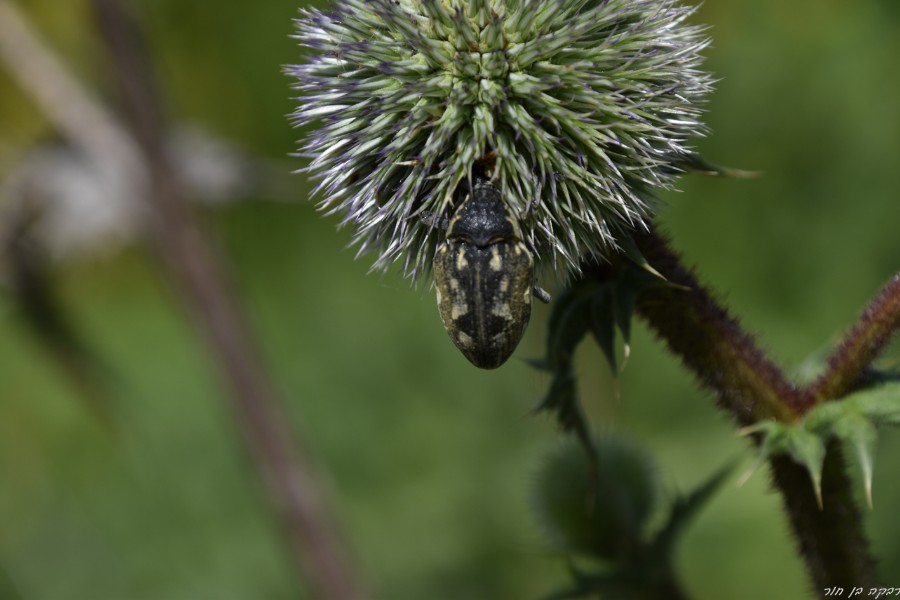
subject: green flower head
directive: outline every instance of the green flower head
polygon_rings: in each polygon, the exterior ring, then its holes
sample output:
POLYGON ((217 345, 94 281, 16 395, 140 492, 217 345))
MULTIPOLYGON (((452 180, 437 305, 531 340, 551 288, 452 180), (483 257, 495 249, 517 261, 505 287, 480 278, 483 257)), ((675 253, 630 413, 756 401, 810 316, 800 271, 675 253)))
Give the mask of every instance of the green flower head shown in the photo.
POLYGON ((459 202, 456 189, 476 176, 491 178, 520 221, 521 228, 538 261, 553 268, 577 269, 583 255, 604 256, 635 228, 644 227, 654 211, 653 189, 670 187, 690 139, 704 132, 699 116, 712 79, 699 69, 702 49, 708 44, 701 28, 684 23, 693 10, 665 0, 337 0, 328 12, 308 8, 297 22, 297 38, 310 52, 306 63, 285 68, 301 95, 292 119, 297 125, 318 124, 301 149, 311 160, 308 170, 319 180, 320 207, 353 226, 360 253, 376 252, 375 269, 399 261, 405 273, 414 277, 429 273, 436 245, 445 236, 441 227, 459 202))

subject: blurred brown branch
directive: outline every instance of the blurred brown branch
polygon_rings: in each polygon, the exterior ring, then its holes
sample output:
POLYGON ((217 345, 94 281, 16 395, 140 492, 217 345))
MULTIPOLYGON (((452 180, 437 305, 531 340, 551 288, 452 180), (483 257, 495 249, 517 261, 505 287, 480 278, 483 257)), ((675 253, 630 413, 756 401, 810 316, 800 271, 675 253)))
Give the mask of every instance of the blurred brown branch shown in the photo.
POLYGON ((251 329, 230 283, 224 260, 196 223, 163 151, 164 113, 138 23, 123 3, 116 0, 93 0, 101 35, 122 94, 126 125, 121 125, 64 66, 33 32, 15 5, 8 0, 0 0, 0 56, 21 85, 32 95, 55 126, 99 164, 127 179, 133 198, 146 201, 151 241, 166 263, 174 289, 179 293, 206 342, 231 401, 251 457, 263 480, 292 549, 297 569, 304 575, 311 597, 321 600, 358 600, 367 597, 308 457, 290 431, 279 393, 261 361, 251 329))

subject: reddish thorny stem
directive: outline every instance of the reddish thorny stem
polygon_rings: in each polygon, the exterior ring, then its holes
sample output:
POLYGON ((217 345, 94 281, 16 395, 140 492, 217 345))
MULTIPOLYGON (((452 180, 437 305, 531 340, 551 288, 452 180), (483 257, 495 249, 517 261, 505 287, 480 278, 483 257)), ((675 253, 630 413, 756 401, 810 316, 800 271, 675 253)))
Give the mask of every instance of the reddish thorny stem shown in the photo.
MULTIPOLYGON (((827 371, 809 387, 798 387, 769 359, 752 338, 696 278, 662 237, 652 231, 638 234, 634 238, 644 258, 674 286, 652 286, 640 292, 636 308, 639 315, 696 376, 702 386, 714 392, 719 403, 742 427, 768 418, 791 423, 803 417, 814 405, 847 394, 900 326, 900 275, 894 277, 877 295, 832 355, 827 371)), ((819 595, 830 586, 876 587, 875 562, 870 553, 839 445, 833 442, 828 447, 822 477, 822 506, 820 510, 806 469, 784 455, 770 458, 774 485, 780 492, 800 549, 819 595)), ((612 274, 602 267, 592 269, 589 275, 607 280, 612 274)))
POLYGON ((858 320, 829 358, 827 370, 808 388, 810 402, 817 403, 841 397, 853 390, 863 372, 891 340, 900 327, 900 274, 896 274, 871 301, 858 320))

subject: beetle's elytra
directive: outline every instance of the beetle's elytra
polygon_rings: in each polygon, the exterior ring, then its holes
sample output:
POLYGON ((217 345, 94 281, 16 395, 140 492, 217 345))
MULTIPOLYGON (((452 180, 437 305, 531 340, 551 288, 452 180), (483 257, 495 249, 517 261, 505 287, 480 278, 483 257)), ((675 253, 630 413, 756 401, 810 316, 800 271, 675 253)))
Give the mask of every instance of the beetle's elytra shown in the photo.
POLYGON ((486 369, 497 368, 505 362, 517 347, 530 318, 532 292, 534 285, 534 259, 523 239, 518 220, 493 183, 485 179, 478 179, 449 222, 446 238, 437 248, 434 260, 434 273, 438 306, 445 328, 456 346, 475 366, 486 369))

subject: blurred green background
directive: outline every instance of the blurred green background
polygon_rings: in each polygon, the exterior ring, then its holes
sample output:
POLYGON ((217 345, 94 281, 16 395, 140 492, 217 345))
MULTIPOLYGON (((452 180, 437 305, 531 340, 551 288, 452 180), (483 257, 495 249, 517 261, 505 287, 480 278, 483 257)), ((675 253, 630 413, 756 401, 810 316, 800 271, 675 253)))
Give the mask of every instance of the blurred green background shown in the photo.
MULTIPOLYGON (((565 560, 545 544, 528 511, 531 483, 543 455, 560 440, 552 421, 530 414, 549 381, 522 360, 541 355, 547 310, 539 309, 515 358, 496 373, 474 370, 447 340, 429 289, 414 289, 395 273, 367 274, 369 264, 346 249, 348 231, 335 232, 337 218, 321 218, 308 201, 309 183, 296 175, 286 202, 257 197, 208 212, 207 223, 231 259, 238 285, 296 428, 309 444, 364 574, 380 600, 529 599, 566 583, 565 560)), ((52 268, 54 290, 109 375, 114 425, 111 432, 91 417, 79 392, 28 327, 10 291, 0 287, 0 597, 44 600, 297 598, 299 592, 279 535, 202 346, 153 258, 137 246, 52 268)), ((900 268, 900 4, 893 0, 841 3, 724 0, 702 5, 694 21, 711 25, 707 67, 720 79, 707 114, 713 133, 697 146, 712 161, 765 173, 746 181, 689 177, 670 195, 659 221, 677 246, 777 360, 791 369, 836 338, 885 280, 900 268)), ((302 165, 286 160, 300 134, 286 124, 292 95, 279 67, 302 59, 291 35, 297 0, 144 0, 138 3, 173 115, 233 141, 249 153, 284 162, 285 170, 302 165)), ((596 425, 632 435, 656 454, 666 494, 689 490, 731 457, 750 467, 751 452, 711 399, 641 325, 636 326, 628 368, 616 385, 596 348, 585 343, 578 358, 582 396, 596 425)), ((690 529, 677 556, 685 586, 696 599, 811 598, 805 574, 764 468, 740 489, 730 481, 690 529)), ((104 95, 112 88, 84 1, 19 0, 22 7, 77 73, 104 95)), ((873 510, 865 516, 886 585, 900 586, 900 483, 900 435, 884 431, 877 454, 873 510)), ((0 68, 0 177, 54 131, 13 81, 0 68)))

